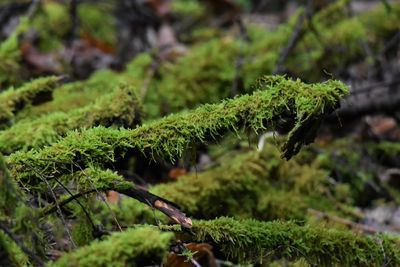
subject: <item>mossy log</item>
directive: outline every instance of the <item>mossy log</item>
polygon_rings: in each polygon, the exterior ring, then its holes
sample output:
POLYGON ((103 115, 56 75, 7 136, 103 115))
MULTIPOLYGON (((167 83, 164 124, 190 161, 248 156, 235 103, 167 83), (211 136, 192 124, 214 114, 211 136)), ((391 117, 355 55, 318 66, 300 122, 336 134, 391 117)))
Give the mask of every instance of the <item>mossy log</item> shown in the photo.
POLYGON ((117 266, 125 266, 129 264, 133 266, 141 266, 151 263, 160 263, 164 258, 174 238, 171 232, 175 232, 180 239, 189 242, 209 242, 224 253, 227 258, 242 262, 253 263, 267 261, 279 258, 284 258, 292 261, 302 258, 309 264, 313 266, 379 266, 383 265, 390 266, 396 266, 400 264, 399 245, 398 240, 384 235, 365 236, 342 230, 327 229, 311 226, 300 226, 292 222, 281 222, 277 221, 263 222, 250 219, 246 220, 236 220, 232 218, 223 217, 213 220, 195 220, 193 227, 190 232, 182 231, 179 226, 159 226, 166 233, 162 233, 154 227, 144 226, 139 226, 135 229, 130 229, 122 233, 117 233, 103 241, 99 241, 65 255, 49 266, 106 266, 110 264, 117 266))
POLYGON ((175 114, 146 124, 133 130, 97 127, 79 132, 70 132, 67 136, 51 146, 34 151, 13 153, 8 159, 10 169, 14 178, 23 183, 34 184, 38 182, 38 170, 46 177, 61 175, 70 171, 70 164, 79 164, 82 169, 88 166, 107 166, 120 157, 133 150, 139 151, 152 156, 156 155, 173 160, 181 156, 184 151, 197 142, 205 142, 212 137, 215 137, 228 130, 235 131, 242 126, 246 126, 255 131, 263 130, 267 127, 272 128, 278 124, 277 120, 292 117, 295 125, 290 132, 287 140, 282 149, 284 157, 288 158, 297 153, 301 146, 312 142, 319 124, 324 116, 336 108, 341 97, 347 93, 347 88, 343 83, 336 81, 329 81, 325 83, 307 85, 298 80, 290 80, 280 76, 270 76, 259 80, 255 87, 263 90, 257 91, 251 95, 246 95, 229 100, 225 100, 218 104, 210 104, 202 106, 192 111, 175 114))
MULTIPOLYGON (((236 220, 232 218, 223 217, 213 220, 198 220, 193 221, 192 235, 186 235, 188 241, 209 242, 223 251, 228 258, 236 259, 242 262, 261 262, 268 259, 285 258, 291 260, 303 258, 312 266, 398 266, 400 262, 400 245, 397 239, 382 235, 367 236, 355 234, 349 231, 322 228, 313 226, 300 226, 292 222, 282 222, 278 221, 262 222, 251 219, 245 220, 236 220)), ((162 229, 180 232, 179 227, 175 226, 166 226, 162 229)))
POLYGON ((119 267, 130 266, 142 266, 157 265, 162 263, 168 252, 171 241, 173 237, 172 233, 161 232, 151 227, 144 226, 136 229, 130 229, 121 233, 116 233, 102 241, 94 241, 88 246, 82 247, 70 253, 66 254, 56 261, 49 264, 49 266, 58 267, 74 267, 113 266, 119 267))
POLYGON ((100 125, 107 126, 119 126, 129 128, 134 128, 136 124, 140 122, 141 112, 140 104, 137 99, 132 88, 125 86, 119 86, 111 93, 105 95, 92 104, 78 109, 74 109, 68 112, 56 112, 34 119, 20 121, 8 129, 0 132, 0 153, 9 154, 18 150, 28 150, 32 148, 39 148, 52 143, 64 137, 69 130, 81 129, 85 129, 100 125))
POLYGON ((48 101, 52 99, 52 93, 61 78, 52 76, 50 77, 39 78, 27 83, 20 87, 15 89, 11 88, 5 91, 0 94, 0 129, 5 127, 11 122, 15 115, 17 113, 27 106, 32 105, 39 104, 43 102, 48 101))

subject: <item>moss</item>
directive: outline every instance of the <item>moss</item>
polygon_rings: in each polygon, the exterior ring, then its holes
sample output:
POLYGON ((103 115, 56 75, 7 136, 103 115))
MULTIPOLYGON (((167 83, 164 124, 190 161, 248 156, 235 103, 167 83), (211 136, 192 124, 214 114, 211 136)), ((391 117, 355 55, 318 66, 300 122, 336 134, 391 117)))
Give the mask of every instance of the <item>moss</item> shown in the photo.
POLYGON ((13 215, 15 211, 15 208, 20 200, 20 196, 17 190, 17 187, 14 181, 10 177, 3 157, 0 153, 0 220, 3 220, 8 217, 13 215))
MULTIPOLYGON (((126 84, 132 87, 137 96, 142 84, 143 80, 146 75, 146 70, 151 64, 152 58, 147 54, 141 54, 134 59, 127 67, 126 72, 119 73, 109 70, 97 70, 89 79, 82 81, 78 81, 60 86, 53 94, 53 101, 50 101, 37 106, 33 106, 24 110, 16 119, 20 120, 25 119, 32 119, 51 113, 59 111, 66 112, 89 105, 94 103, 96 99, 108 93, 119 84, 126 84)), ((143 109, 147 110, 146 105, 143 109)))
POLYGON ((98 5, 87 3, 81 3, 78 7, 78 15, 80 23, 80 30, 82 34, 90 34, 92 38, 98 42, 100 42, 108 47, 115 47, 117 42, 116 36, 115 23, 111 8, 110 10, 104 7, 103 8, 98 5))
POLYGON ((69 15, 68 6, 64 4, 58 2, 52 1, 48 1, 41 5, 39 11, 34 17, 32 23, 33 28, 39 33, 40 36, 39 49, 46 52, 51 51, 60 47, 62 39, 68 34, 72 25, 69 15))
POLYGON ((391 194, 384 188, 384 184, 380 181, 379 176, 382 172, 382 168, 390 168, 398 166, 398 152, 396 152, 396 142, 390 142, 386 141, 377 143, 368 141, 358 140, 355 138, 348 137, 338 139, 325 145, 319 144, 314 145, 300 153, 307 156, 304 158, 298 157, 299 162, 306 163, 303 161, 313 162, 317 168, 324 170, 333 178, 338 188, 342 186, 342 190, 337 190, 338 198, 343 191, 347 197, 341 197, 341 200, 353 205, 364 206, 371 204, 375 200, 380 198, 391 199, 391 194), (389 149, 386 151, 381 149, 385 147, 389 149))
POLYGON ((178 59, 176 63, 165 64, 161 67, 162 79, 158 87, 157 94, 161 97, 162 101, 161 106, 165 107, 161 114, 163 114, 193 107, 201 103, 211 103, 230 96, 230 91, 226 89, 230 88, 235 76, 236 72, 234 67, 236 58, 239 52, 239 44, 231 39, 227 38, 222 40, 216 39, 193 47, 187 55, 178 59))
MULTIPOLYGON (((307 209, 311 208, 338 215, 342 217, 348 217, 348 215, 338 211, 336 203, 340 201, 344 206, 348 203, 349 191, 335 193, 342 190, 329 184, 326 178, 327 172, 314 165, 302 165, 293 160, 287 162, 279 158, 279 152, 273 145, 266 144, 263 151, 250 151, 246 153, 240 153, 234 157, 223 159, 219 166, 212 168, 207 171, 180 176, 178 181, 152 186, 149 190, 156 195, 178 204, 182 211, 195 218, 213 218, 217 216, 233 216, 243 218, 254 218, 262 220, 281 219, 293 219, 304 222, 308 220, 307 209)), ((169 221, 158 213, 155 217, 149 208, 133 200, 122 198, 122 202, 112 208, 121 224, 131 225, 139 222, 154 223, 158 217, 163 221, 169 221)), ((80 192, 89 189, 94 185, 104 189, 115 189, 115 182, 121 181, 121 177, 116 176, 111 172, 97 171, 96 174, 84 173, 81 177, 79 173, 73 175, 74 179, 81 184, 86 181, 88 187, 79 187, 80 192)), ((113 220, 109 210, 105 207, 99 207, 95 214, 100 213, 99 219, 105 223, 113 220)), ((71 178, 66 178, 65 182, 71 182, 71 178)))
POLYGON ((55 88, 60 78, 52 76, 50 77, 39 78, 27 83, 20 87, 15 89, 11 88, 5 91, 0 94, 0 128, 1 128, 13 121, 14 115, 27 106, 36 104, 42 102, 47 101, 51 98, 52 92, 55 88))
POLYGON ((169 243, 173 236, 171 233, 163 233, 153 228, 144 226, 137 229, 129 229, 124 232, 114 234, 105 240, 92 242, 90 245, 64 255, 55 262, 49 264, 49 266, 75 266, 79 267, 90 266, 142 266, 161 263, 167 254, 169 247, 169 243))
POLYGON ((28 30, 28 18, 22 17, 20 20, 19 24, 12 34, 4 41, 0 45, 0 91, 10 85, 18 84, 18 79, 20 76, 20 66, 19 64, 21 59, 20 44, 19 38, 21 34, 28 30))
POLYGON ((379 266, 383 264, 390 266, 396 266, 400 263, 399 244, 389 237, 384 235, 368 236, 357 235, 348 231, 328 229, 310 226, 299 226, 292 222, 281 222, 277 221, 267 222, 262 222, 254 220, 235 220, 231 218, 222 217, 214 220, 207 220, 194 221, 192 231, 195 235, 194 240, 198 242, 212 242, 226 254, 229 258, 238 259, 242 261, 246 260, 261 261, 266 258, 286 258, 292 261, 303 257, 310 265, 323 266, 379 266))
POLYGON ((219 167, 213 168, 207 171, 189 175, 181 176, 177 182, 157 185, 150 189, 151 192, 162 197, 179 204, 183 211, 197 218, 213 218, 219 215, 234 215, 240 217, 251 217, 256 209, 258 200, 268 187, 268 179, 273 179, 270 175, 279 167, 279 152, 275 149, 262 153, 254 152, 249 152, 222 163, 219 167))
POLYGON ((63 169, 58 162, 68 163, 79 162, 83 168, 91 164, 102 166, 109 164, 133 149, 152 155, 158 155, 173 160, 181 156, 183 152, 197 142, 204 142, 211 137, 215 137, 227 130, 235 131, 244 124, 256 132, 265 129, 265 122, 270 123, 269 127, 273 127, 275 120, 289 111, 294 115, 296 125, 290 133, 287 142, 282 149, 284 157, 289 158, 298 151, 303 144, 311 142, 320 119, 335 108, 339 100, 348 90, 343 83, 336 81, 330 81, 320 84, 307 85, 298 80, 294 81, 277 76, 275 77, 267 77, 257 83, 256 87, 264 90, 258 91, 251 95, 246 95, 212 105, 204 105, 193 111, 174 114, 146 124, 133 130, 97 127, 79 132, 71 132, 63 139, 53 145, 36 151, 18 152, 10 156, 8 161, 14 177, 23 182, 36 180, 37 173, 31 168, 27 169, 26 164, 43 172, 44 175, 50 174, 55 175, 62 173, 63 169))
POLYGON ((19 150, 27 150, 33 148, 39 148, 52 143, 62 138, 69 130, 90 128, 98 125, 109 126, 116 125, 114 126, 134 127, 137 122, 140 121, 140 105, 137 100, 132 88, 125 86, 119 86, 111 93, 103 96, 91 105, 66 112, 57 112, 34 119, 27 119, 20 121, 10 128, 0 133, 0 151, 6 154, 19 150))
POLYGON ((384 47, 386 38, 395 34, 398 30, 397 26, 400 22, 400 5, 394 5, 392 14, 388 14, 386 10, 382 7, 378 7, 373 10, 365 12, 355 17, 341 20, 334 24, 321 24, 313 18, 313 25, 318 33, 317 36, 311 32, 306 35, 293 52, 293 56, 288 59, 287 66, 289 71, 299 77, 307 77, 307 80, 313 81, 318 80, 324 76, 324 72, 335 73, 335 70, 339 70, 353 60, 364 55, 363 42, 369 44, 373 52, 377 52, 384 47), (309 55, 306 51, 312 51, 309 55), (376 24, 371 23, 372 20, 376 24), (318 65, 318 69, 314 68, 318 65))
MULTIPOLYGON (((39 255, 43 255, 44 248, 40 237, 35 209, 28 207, 25 203, 26 199, 24 194, 19 189, 14 180, 10 176, 5 164, 4 159, 0 153, 0 222, 17 236, 24 236, 23 243, 39 255)), ((9 254, 9 258, 16 266, 20 266, 28 262, 28 257, 25 253, 21 251, 17 244, 0 231, 0 252, 2 249, 9 254)))
POLYGON ((1 231, 0 232, 0 265, 3 266, 15 267, 26 266, 30 266, 30 263, 28 258, 21 250, 14 241, 13 241, 6 235, 1 231))
POLYGON ((199 18, 200 17, 204 14, 205 10, 204 6, 198 1, 196 0, 182 0, 178 1, 173 1, 171 4, 171 9, 172 11, 177 13, 182 16, 199 18))
POLYGON ((68 181, 74 180, 77 182, 79 191, 83 192, 95 188, 100 191, 115 190, 120 190, 134 188, 134 184, 125 180, 122 176, 118 175, 117 173, 110 170, 102 170, 98 168, 91 167, 79 172, 72 175, 67 175, 63 178, 68 181))
MULTIPOLYGON (((286 72, 296 77, 301 77, 309 81, 319 81, 327 76, 326 73, 334 73, 338 70, 342 70, 348 63, 357 59, 365 53, 361 42, 368 42, 374 52, 379 51, 383 46, 387 37, 391 36, 397 32, 400 21, 398 15, 399 5, 394 5, 392 14, 387 14, 383 7, 349 19, 345 6, 348 1, 338 1, 314 15, 311 23, 305 23, 303 36, 291 53, 284 65, 286 72)), ((154 87, 149 91, 149 95, 154 94, 153 106, 161 106, 160 114, 164 114, 194 107, 201 103, 211 103, 233 94, 231 86, 236 74, 235 63, 239 54, 240 42, 226 37, 224 38, 215 38, 191 47, 190 53, 180 58, 174 63, 164 63, 159 69, 160 77, 155 83, 154 87)), ((298 12, 294 18, 274 31, 270 31, 252 26, 247 27, 251 41, 242 45, 242 52, 244 60, 239 74, 243 82, 243 89, 240 85, 237 93, 248 92, 252 90, 250 86, 253 81, 262 74, 272 73, 278 62, 281 48, 286 45, 297 22, 297 18, 302 12, 298 12)))

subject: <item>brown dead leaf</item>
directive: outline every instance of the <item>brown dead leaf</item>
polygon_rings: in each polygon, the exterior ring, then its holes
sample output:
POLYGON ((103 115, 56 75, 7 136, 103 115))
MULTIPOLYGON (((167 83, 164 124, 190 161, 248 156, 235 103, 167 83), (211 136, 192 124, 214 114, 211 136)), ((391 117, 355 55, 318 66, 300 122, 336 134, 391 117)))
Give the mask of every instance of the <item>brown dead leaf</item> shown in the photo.
POLYGON ((62 73, 63 69, 62 65, 60 62, 60 56, 55 53, 49 52, 51 53, 42 53, 37 50, 29 41, 24 41, 21 45, 21 50, 24 60, 34 67, 36 72, 43 73, 50 73, 57 74, 62 73))
POLYGON ((177 178, 184 175, 187 174, 187 170, 183 168, 174 168, 170 170, 168 175, 170 179, 175 180, 179 179, 177 178))
POLYGON ((384 116, 380 115, 376 116, 366 116, 365 121, 367 129, 367 134, 373 137, 381 139, 399 140, 400 138, 400 128, 397 124, 396 120, 391 117, 384 116))
POLYGON ((120 199, 120 196, 118 192, 114 191, 108 191, 107 194, 107 201, 112 204, 118 204, 120 199))

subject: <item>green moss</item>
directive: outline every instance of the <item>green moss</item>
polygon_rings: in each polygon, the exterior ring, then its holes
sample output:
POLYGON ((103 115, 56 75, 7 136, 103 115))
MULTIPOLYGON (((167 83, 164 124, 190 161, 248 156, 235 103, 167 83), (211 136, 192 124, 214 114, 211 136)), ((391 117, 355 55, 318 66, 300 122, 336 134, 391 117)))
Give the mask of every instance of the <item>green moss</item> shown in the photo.
POLYGON ((303 150, 301 154, 307 154, 307 159, 299 157, 299 162, 313 162, 317 168, 325 170, 336 181, 337 187, 344 186, 343 190, 337 190, 338 197, 350 204, 364 206, 379 198, 385 198, 389 195, 379 177, 381 174, 382 167, 387 168, 397 167, 398 163, 398 158, 399 152, 395 150, 397 143, 388 141, 375 143, 373 142, 358 140, 355 138, 347 137, 338 139, 330 143, 323 145, 318 145, 313 146, 309 149, 303 150), (340 197, 341 191, 349 197, 340 197))
POLYGON ((137 229, 129 229, 124 232, 114 234, 105 240, 92 242, 89 246, 83 247, 75 251, 66 254, 55 262, 49 264, 49 266, 75 266, 79 267, 90 266, 142 266, 161 263, 167 254, 169 247, 169 243, 173 236, 171 233, 163 233, 153 228, 144 226, 137 229))
POLYGON ((0 263, 4 266, 15 267, 26 266, 30 266, 30 263, 28 258, 21 250, 14 241, 13 241, 6 235, 0 230, 0 256, 1 258, 0 263))
MULTIPOLYGON (((379 8, 349 19, 345 6, 348 1, 338 1, 318 13, 312 18, 312 24, 305 23, 303 36, 291 53, 284 65, 286 71, 296 77, 301 77, 309 81, 319 81, 330 73, 335 73, 335 70, 343 68, 350 62, 359 58, 364 52, 362 41, 367 42, 375 53, 383 47, 386 37, 391 36, 397 31, 400 23, 398 13, 400 5, 394 5, 392 14, 387 14, 384 8, 379 8)), ((155 95, 150 101, 155 102, 152 106, 161 106, 160 114, 165 114, 196 106, 201 103, 211 103, 233 94, 231 86, 236 74, 235 64, 240 51, 239 41, 226 38, 213 38, 207 42, 200 43, 191 47, 190 53, 180 58, 174 63, 163 63, 159 69, 160 77, 148 94, 155 95)), ((278 62, 281 48, 288 43, 301 11, 299 11, 288 23, 284 24, 274 31, 265 31, 265 29, 252 26, 247 27, 248 32, 251 42, 242 44, 242 52, 244 60, 239 74, 243 82, 243 88, 239 88, 237 94, 251 91, 250 84, 258 77, 263 74, 272 73, 278 62)))
POLYGON ((146 75, 146 70, 151 64, 152 58, 147 54, 141 54, 134 59, 130 64, 128 64, 126 72, 119 73, 109 70, 98 70, 87 80, 70 83, 61 86, 53 93, 53 101, 50 101, 37 106, 33 106, 24 110, 16 119, 21 120, 23 119, 34 118, 58 111, 66 112, 92 104, 100 97, 108 93, 119 84, 126 84, 132 87, 137 95, 142 86, 143 79, 146 75))
POLYGON ((10 156, 8 160, 13 176, 21 182, 36 181, 37 173, 31 168, 27 169, 26 164, 41 171, 45 174, 57 175, 65 171, 65 163, 79 162, 83 168, 91 164, 102 166, 114 162, 117 158, 134 149, 150 155, 158 155, 173 160, 181 156, 183 152, 197 142, 205 142, 209 139, 217 136, 227 130, 235 131, 243 125, 247 126, 255 132, 266 129, 265 123, 269 123, 268 127, 274 127, 274 120, 288 112, 292 112, 296 125, 290 133, 287 141, 282 149, 284 157, 289 158, 298 151, 303 144, 311 142, 316 129, 322 117, 333 110, 342 96, 348 91, 345 85, 337 81, 330 81, 320 84, 307 85, 298 80, 294 81, 278 76, 274 77, 267 77, 257 83, 256 88, 265 89, 250 95, 246 95, 212 105, 204 105, 193 111, 174 114, 146 124, 133 130, 97 127, 79 132, 71 132, 63 139, 53 145, 36 151, 18 152, 10 156), (57 162, 63 162, 64 168, 57 162))
POLYGON ((182 0, 178 1, 173 1, 171 4, 171 9, 172 11, 177 13, 182 16, 187 16, 194 17, 198 18, 204 14, 205 10, 204 6, 197 0, 182 0))
POLYGON ((194 221, 192 231, 195 235, 194 239, 198 242, 212 242, 230 258, 245 260, 261 261, 267 259, 280 257, 292 260, 303 258, 310 264, 318 266, 379 266, 383 264, 390 266, 396 266, 400 263, 399 244, 392 239, 385 235, 367 236, 358 235, 348 231, 335 230, 309 226, 299 226, 294 223, 274 221, 270 222, 262 222, 254 220, 236 220, 229 218, 224 217, 208 221, 202 220, 194 221))
POLYGON ((19 39, 21 34, 28 30, 28 18, 22 17, 20 20, 19 24, 12 34, 3 42, 0 45, 0 91, 10 85, 17 83, 20 76, 20 67, 19 62, 21 58, 20 43, 19 39))
POLYGON ((162 100, 161 104, 164 109, 161 114, 173 112, 187 108, 191 108, 201 103, 211 103, 230 96, 230 88, 236 73, 234 66, 239 50, 239 44, 231 39, 227 38, 222 40, 216 39, 193 47, 190 52, 186 56, 178 58, 177 63, 164 63, 160 71, 163 75, 157 90, 157 93, 162 100))
POLYGON ((200 173, 181 176, 177 182, 157 185, 150 189, 151 192, 162 197, 179 204, 182 210, 191 216, 198 218, 212 218, 223 215, 228 215, 242 217, 251 217, 256 209, 258 200, 268 187, 268 179, 273 179, 270 175, 279 167, 279 152, 271 147, 268 147, 273 149, 264 153, 252 152, 238 156, 221 164, 221 166, 200 173))
POLYGON ((16 113, 23 109, 27 106, 42 102, 47 101, 51 98, 52 93, 56 86, 60 78, 52 76, 50 77, 39 78, 27 83, 20 87, 15 89, 11 88, 5 91, 0 94, 0 128, 3 128, 7 124, 11 123, 16 113))
POLYGON ((67 181, 75 180, 78 185, 78 190, 82 192, 90 190, 94 188, 100 191, 115 190, 115 191, 127 189, 134 188, 134 184, 125 180, 122 176, 118 175, 117 173, 110 170, 102 170, 98 168, 94 168, 92 167, 79 172, 72 175, 67 175, 63 178, 67 181))
MULTIPOLYGON (((17 236, 24 236, 22 243, 38 255, 43 255, 44 248, 40 235, 35 210, 34 208, 29 208, 25 203, 25 195, 19 189, 15 182, 10 176, 5 164, 4 159, 0 153, 0 222, 4 225, 17 236)), ((9 254, 8 258, 17 266, 20 266, 28 262, 28 257, 25 253, 21 251, 18 245, 0 230, 0 252, 2 249, 9 254)))
POLYGON ((102 42, 107 45, 111 47, 115 47, 117 41, 116 37, 115 24, 114 17, 111 8, 109 9, 100 7, 99 5, 87 3, 81 3, 78 7, 78 15, 80 23, 80 29, 81 33, 85 34, 89 34, 97 41, 102 42))
POLYGON ((20 200, 20 196, 17 190, 17 187, 14 181, 11 179, 3 157, 0 153, 0 220, 3 220, 8 217, 14 215, 15 208, 20 200))
POLYGON ((69 16, 68 6, 64 4, 58 2, 52 1, 48 1, 41 5, 39 11, 34 17, 32 23, 33 28, 39 33, 40 37, 39 48, 43 51, 51 51, 60 47, 62 39, 68 34, 72 25, 71 20, 69 16))
POLYGON ((109 126, 116 125, 114 126, 134 127, 137 122, 140 121, 140 106, 132 88, 125 86, 119 86, 111 93, 104 95, 91 105, 66 112, 57 112, 34 119, 27 119, 20 121, 10 128, 0 133, 0 151, 6 154, 19 150, 27 150, 33 148, 39 148, 52 143, 62 138, 69 130, 90 128, 98 125, 109 126))

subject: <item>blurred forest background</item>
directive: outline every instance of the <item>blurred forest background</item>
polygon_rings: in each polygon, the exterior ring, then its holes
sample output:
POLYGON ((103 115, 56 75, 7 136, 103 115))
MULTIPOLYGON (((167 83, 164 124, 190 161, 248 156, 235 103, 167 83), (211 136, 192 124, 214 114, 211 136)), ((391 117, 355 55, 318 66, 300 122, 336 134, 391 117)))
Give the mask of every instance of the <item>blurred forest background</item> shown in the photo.
POLYGON ((163 266, 167 267, 272 266, 400 266, 400 1, 378 0, 102 0, 52 0, 14 1, 0 0, 0 266, 163 266))

